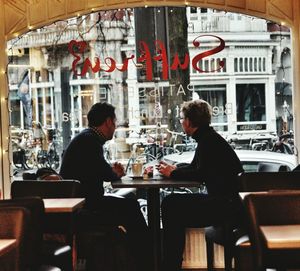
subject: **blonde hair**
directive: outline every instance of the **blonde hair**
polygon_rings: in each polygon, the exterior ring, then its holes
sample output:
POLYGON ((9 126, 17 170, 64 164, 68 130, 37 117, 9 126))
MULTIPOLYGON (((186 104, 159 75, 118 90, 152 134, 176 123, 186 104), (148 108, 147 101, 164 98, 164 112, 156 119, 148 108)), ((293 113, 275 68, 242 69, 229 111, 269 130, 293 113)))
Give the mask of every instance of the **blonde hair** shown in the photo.
POLYGON ((208 125, 211 123, 212 112, 212 108, 210 104, 202 99, 192 101, 184 102, 183 106, 182 106, 181 110, 185 118, 188 118, 191 123, 193 127, 198 127, 208 125))

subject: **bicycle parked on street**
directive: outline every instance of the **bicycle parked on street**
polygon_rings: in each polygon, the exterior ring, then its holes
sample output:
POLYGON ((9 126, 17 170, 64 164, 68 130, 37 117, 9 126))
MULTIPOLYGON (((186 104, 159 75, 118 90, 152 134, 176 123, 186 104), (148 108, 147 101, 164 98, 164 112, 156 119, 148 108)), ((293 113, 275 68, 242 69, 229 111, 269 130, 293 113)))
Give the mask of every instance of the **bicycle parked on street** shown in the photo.
POLYGON ((12 140, 13 156, 13 161, 14 165, 17 170, 26 170, 30 169, 48 167, 48 168, 57 169, 60 163, 59 149, 60 143, 58 133, 54 130, 49 130, 47 131, 53 134, 52 136, 48 134, 47 142, 48 140, 47 149, 43 149, 40 140, 33 140, 29 132, 25 132, 20 135, 12 140))
POLYGON ((294 144, 294 136, 292 130, 279 136, 273 133, 267 134, 258 134, 250 136, 246 138, 242 136, 234 135, 227 139, 228 143, 232 146, 233 149, 240 150, 266 151, 275 152, 298 155, 298 152, 294 144))

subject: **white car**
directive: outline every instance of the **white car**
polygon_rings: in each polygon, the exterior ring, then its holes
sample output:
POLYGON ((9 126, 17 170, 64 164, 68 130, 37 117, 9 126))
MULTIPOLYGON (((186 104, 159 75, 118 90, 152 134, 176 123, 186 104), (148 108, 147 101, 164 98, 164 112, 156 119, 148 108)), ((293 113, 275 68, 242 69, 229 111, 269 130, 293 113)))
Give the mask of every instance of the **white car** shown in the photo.
MULTIPOLYGON (((298 165, 297 161, 297 157, 295 155, 285 154, 275 152, 263 151, 241 150, 235 150, 243 166, 245 172, 268 171, 278 171, 284 167, 287 171, 291 171, 298 165)), ((177 163, 189 163, 192 161, 194 154, 194 150, 189 152, 185 152, 178 154, 172 154, 164 156, 163 160, 167 162, 172 164, 177 163)))

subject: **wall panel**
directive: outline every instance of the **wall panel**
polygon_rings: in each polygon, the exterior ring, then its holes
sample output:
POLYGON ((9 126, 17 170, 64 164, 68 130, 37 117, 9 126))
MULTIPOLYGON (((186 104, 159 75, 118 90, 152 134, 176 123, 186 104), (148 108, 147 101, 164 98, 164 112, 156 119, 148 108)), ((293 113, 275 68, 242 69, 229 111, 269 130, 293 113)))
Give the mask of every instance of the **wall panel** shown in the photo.
POLYGON ((50 0, 47 1, 48 15, 49 19, 53 19, 59 17, 59 16, 63 16, 66 12, 65 4, 64 1, 50 0))
POLYGON ((158 5, 158 6, 169 5, 182 6, 187 4, 204 7, 209 7, 247 14, 271 19, 279 21, 285 20, 287 24, 291 25, 294 20, 293 8, 294 0, 200 0, 180 1, 166 0, 162 1, 120 0, 37 0, 26 1, 22 0, 7 0, 5 6, 5 14, 9 14, 5 18, 5 30, 8 38, 13 37, 15 32, 26 32, 25 26, 29 25, 36 27, 47 25, 58 19, 65 19, 78 13, 83 14, 91 12, 90 10, 119 8, 129 6, 149 6, 158 5))
POLYGON ((247 9, 262 13, 266 13, 266 0, 262 0, 260 1, 248 1, 247 4, 247 9))
POLYGON ((33 3, 28 6, 28 25, 32 25, 41 24, 45 21, 45 17, 48 21, 49 19, 47 15, 47 6, 45 2, 46 1, 38 0, 39 1, 32 1, 33 3))

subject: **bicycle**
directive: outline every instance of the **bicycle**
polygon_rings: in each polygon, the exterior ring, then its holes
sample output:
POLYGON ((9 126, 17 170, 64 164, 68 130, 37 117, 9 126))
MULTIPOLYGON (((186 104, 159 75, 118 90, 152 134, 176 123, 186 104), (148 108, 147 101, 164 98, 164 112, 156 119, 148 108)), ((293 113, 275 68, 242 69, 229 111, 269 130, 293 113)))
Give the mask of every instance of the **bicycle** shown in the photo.
POLYGON ((171 134, 170 140, 170 144, 173 149, 174 149, 174 153, 180 153, 188 151, 193 151, 196 149, 197 145, 196 141, 182 132, 177 132, 167 129, 167 131, 170 135, 171 134), (177 143, 178 139, 178 137, 181 137, 181 142, 183 143, 177 143))
POLYGON ((287 132, 287 133, 280 135, 278 139, 274 144, 271 150, 271 151, 276 152, 284 153, 289 154, 296 154, 294 155, 298 156, 298 151, 295 145, 294 144, 294 137, 293 132, 287 132))

